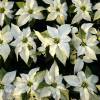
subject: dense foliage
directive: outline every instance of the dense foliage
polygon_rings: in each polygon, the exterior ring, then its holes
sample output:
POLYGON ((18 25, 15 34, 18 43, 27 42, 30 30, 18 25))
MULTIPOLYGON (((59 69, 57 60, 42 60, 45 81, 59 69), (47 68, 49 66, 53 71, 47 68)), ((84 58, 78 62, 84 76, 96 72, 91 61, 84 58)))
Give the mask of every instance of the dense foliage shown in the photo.
POLYGON ((2 0, 0 3, 0 100, 100 100, 100 1, 98 0, 8 0, 2 0))

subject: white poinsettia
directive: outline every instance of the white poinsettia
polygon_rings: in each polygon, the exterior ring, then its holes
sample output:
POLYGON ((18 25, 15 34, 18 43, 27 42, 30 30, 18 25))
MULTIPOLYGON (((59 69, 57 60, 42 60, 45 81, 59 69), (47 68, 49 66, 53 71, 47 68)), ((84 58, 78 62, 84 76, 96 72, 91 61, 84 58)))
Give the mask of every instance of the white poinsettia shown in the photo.
POLYGON ((10 50, 9 43, 12 41, 13 37, 11 34, 10 29, 10 27, 8 25, 3 28, 2 29, 1 31, 0 29, 0 54, 3 58, 4 61, 6 61, 6 58, 7 60, 9 53, 10 55, 10 50))
POLYGON ((14 2, 0 1, 0 26, 3 26, 5 17, 6 16, 10 18, 12 18, 12 10, 11 10, 13 6, 14 2))
POLYGON ((66 90, 63 83, 62 82, 63 78, 62 75, 59 74, 59 69, 55 61, 48 72, 48 70, 46 70, 45 79, 45 81, 47 85, 47 86, 40 90, 40 96, 43 97, 47 97, 52 95, 55 100, 59 100, 61 97, 60 90, 66 90))
POLYGON ((97 10, 94 16, 94 20, 96 20, 100 19, 100 2, 98 3, 96 3, 93 9, 96 10, 97 10))
POLYGON ((18 25, 21 26, 25 24, 33 19, 43 19, 44 18, 41 12, 42 11, 45 9, 43 7, 39 7, 36 1, 37 0, 26 0, 25 6, 24 7, 19 9, 16 14, 17 15, 19 15, 18 20, 18 25))
POLYGON ((20 57, 25 61, 23 62, 28 63, 29 57, 33 58, 33 61, 36 61, 36 54, 35 56, 36 49, 36 45, 33 38, 31 36, 31 31, 30 27, 26 28, 21 31, 18 26, 17 26, 13 24, 12 23, 11 32, 15 39, 16 40, 12 42, 11 45, 15 47, 15 51, 17 59, 18 61, 18 55, 20 55, 20 57))
POLYGON ((52 38, 52 45, 51 43, 49 47, 50 47, 49 53, 50 51, 50 53, 54 58, 55 53, 57 57, 64 65, 66 62, 67 57, 69 57, 70 51, 70 47, 68 42, 71 40, 69 36, 67 35, 70 33, 71 29, 70 25, 66 24, 63 25, 59 26, 61 27, 56 28, 48 26, 47 27, 48 35, 49 33, 51 40, 52 38))
POLYGON ((26 93, 31 96, 32 94, 34 96, 36 94, 35 91, 38 87, 39 83, 44 79, 40 76, 40 78, 35 78, 37 73, 39 70, 39 68, 34 68, 33 70, 32 68, 28 74, 23 73, 19 75, 22 77, 17 77, 17 78, 14 84, 16 86, 14 92, 14 94, 12 95, 18 96, 24 93, 26 93))
POLYGON ((93 62, 93 60, 97 60, 96 55, 98 52, 95 51, 98 51, 94 48, 97 48, 97 44, 100 42, 97 41, 97 37, 94 35, 92 35, 90 30, 93 24, 89 23, 85 24, 84 23, 81 27, 81 31, 77 34, 79 35, 77 37, 73 32, 72 37, 72 42, 74 46, 77 51, 77 54, 78 58, 75 63, 75 66, 74 71, 77 72, 81 70, 83 68, 84 62, 89 63, 93 62))
POLYGON ((76 12, 76 14, 73 19, 72 22, 72 24, 79 22, 83 19, 89 21, 91 21, 91 16, 89 14, 90 10, 91 12, 91 7, 92 5, 90 1, 91 0, 72 0, 72 1, 76 8, 75 8, 74 12, 76 12))
POLYGON ((98 81, 98 77, 95 75, 90 75, 90 76, 86 78, 85 73, 81 71, 76 74, 78 75, 72 75, 64 76, 65 81, 71 86, 76 87, 74 89, 75 91, 79 91, 80 93, 80 99, 83 100, 91 100, 88 98, 90 98, 89 94, 92 93, 90 94, 95 94, 93 93, 97 91, 96 88, 96 84, 98 81))
POLYGON ((47 21, 51 21, 56 19, 59 24, 61 24, 65 23, 65 21, 67 18, 67 6, 66 2, 61 3, 61 0, 43 0, 44 2, 50 5, 47 9, 49 13, 49 15, 47 17, 47 21))
POLYGON ((16 75, 16 71, 11 71, 13 72, 7 72, 3 78, 4 79, 0 80, 0 100, 9 100, 7 99, 11 100, 13 91, 14 91, 14 85, 13 87, 12 83, 15 79, 16 75))
POLYGON ((64 64, 66 63, 66 60, 69 56, 70 50, 69 43, 67 43, 71 40, 69 36, 67 35, 70 33, 71 29, 70 25, 66 24, 63 25, 62 25, 57 28, 52 27, 48 26, 47 25, 47 30, 49 37, 47 38, 48 37, 44 38, 41 34, 40 35, 37 31, 36 34, 42 43, 43 43, 44 47, 50 46, 49 47, 49 52, 53 58, 56 53, 57 58, 64 64))

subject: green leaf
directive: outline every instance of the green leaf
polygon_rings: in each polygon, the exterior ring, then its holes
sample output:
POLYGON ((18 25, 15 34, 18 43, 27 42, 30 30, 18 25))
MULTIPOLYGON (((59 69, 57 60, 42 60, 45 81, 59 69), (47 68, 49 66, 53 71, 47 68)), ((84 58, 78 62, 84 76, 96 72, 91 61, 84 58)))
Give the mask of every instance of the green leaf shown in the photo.
POLYGON ((39 73, 38 71, 34 78, 37 83, 40 83, 38 87, 39 89, 47 85, 45 84, 47 83, 43 82, 46 71, 40 71, 39 73))
POLYGON ((1 81, 6 72, 4 68, 1 68, 0 71, 0 79, 1 81))
POLYGON ((60 91, 61 93, 61 100, 69 100, 69 92, 66 88, 66 90, 62 90, 60 91))
POLYGON ((41 82, 44 78, 46 71, 39 71, 41 72, 37 72, 36 76, 35 74, 35 79, 37 80, 41 80, 41 82))
POLYGON ((6 15, 4 20, 6 24, 6 25, 10 25, 11 19, 9 19, 6 15))
POLYGON ((69 13, 74 13, 74 11, 76 7, 75 7, 73 3, 70 7, 69 5, 69 13))
POLYGON ((89 67, 87 66, 86 67, 85 74, 88 78, 92 73, 89 67))
POLYGON ((40 83, 38 88, 41 89, 45 87, 46 87, 50 86, 44 82, 42 82, 40 83))
POLYGON ((20 8, 24 7, 25 3, 26 2, 16 2, 17 6, 20 8))
POLYGON ((79 29, 79 34, 78 35, 80 39, 81 39, 84 44, 86 43, 86 33, 83 31, 85 30, 79 29))
POLYGON ((27 100, 27 93, 23 93, 22 96, 22 100, 27 100))
POLYGON ((77 58, 77 52, 74 48, 72 51, 71 49, 70 58, 70 62, 73 64, 75 64, 75 62, 77 58))

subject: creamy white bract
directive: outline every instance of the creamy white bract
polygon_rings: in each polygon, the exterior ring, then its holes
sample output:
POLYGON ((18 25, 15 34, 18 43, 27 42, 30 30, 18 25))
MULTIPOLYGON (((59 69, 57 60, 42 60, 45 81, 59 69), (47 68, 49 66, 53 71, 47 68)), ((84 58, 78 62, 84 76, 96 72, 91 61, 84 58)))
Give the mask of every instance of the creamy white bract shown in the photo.
POLYGON ((11 50, 10 49, 9 43, 12 41, 13 37, 10 31, 10 26, 6 25, 8 26, 5 26, 4 29, 3 27, 1 31, 0 29, 0 54, 2 57, 5 62, 6 60, 7 59, 9 55, 11 50))
POLYGON ((36 0, 23 0, 23 2, 11 2, 7 0, 2 0, 0 3, 0 100, 47 100, 51 99, 58 100, 100 100, 100 96, 99 92, 100 90, 99 71, 97 71, 99 66, 99 60, 98 60, 100 53, 100 22, 99 24, 100 18, 100 2, 94 2, 95 0, 36 0), (76 96, 76 92, 81 95, 78 97, 76 96), (8 68, 12 64, 13 67, 8 68), (25 68, 21 70, 20 67, 25 68), (96 86, 98 90, 97 92, 96 86))
POLYGON ((66 63, 66 59, 69 57, 70 49, 69 43, 71 39, 70 38, 68 35, 70 33, 71 29, 70 25, 66 24, 63 25, 57 27, 59 28, 55 28, 53 27, 47 26, 47 30, 49 37, 44 38, 40 33, 36 31, 36 34, 42 43, 43 43, 44 47, 50 46, 49 47, 49 53, 50 53, 52 57, 54 57, 56 53, 57 58, 64 64, 66 63))
POLYGON ((13 17, 12 14, 13 10, 11 10, 13 6, 14 2, 0 1, 0 26, 3 26, 5 17, 6 15, 8 18, 12 18, 13 17))
POLYGON ((72 42, 74 46, 77 51, 77 55, 78 57, 75 63, 74 72, 78 72, 79 71, 83 68, 84 64, 84 62, 89 63, 93 62, 93 60, 97 60, 96 53, 97 53, 95 48, 97 48, 97 44, 100 42, 97 40, 97 36, 93 34, 97 34, 94 32, 92 35, 91 31, 93 24, 89 23, 86 23, 82 25, 81 28, 81 29, 78 35, 76 37, 75 33, 72 34, 73 38, 72 36, 72 42))
POLYGON ((97 91, 95 85, 98 81, 98 77, 94 75, 90 75, 89 77, 86 77, 83 71, 81 71, 76 74, 78 75, 72 75, 64 76, 65 81, 71 86, 75 87, 75 89, 73 90, 80 92, 80 99, 83 100, 91 100, 89 98, 91 97, 89 96, 91 92, 91 94, 93 94, 95 94, 93 93, 97 91))
POLYGON ((100 19, 100 3, 98 3, 96 4, 95 5, 93 8, 93 9, 98 11, 95 12, 94 19, 95 20, 96 20, 100 19))
POLYGON ((21 26, 27 23, 28 22, 29 22, 33 19, 43 19, 44 18, 41 12, 42 11, 45 9, 43 7, 39 7, 36 0, 26 0, 25 6, 24 7, 19 9, 16 14, 17 15, 19 15, 18 22, 17 22, 19 26, 21 26))
POLYGON ((15 79, 16 75, 16 71, 14 71, 6 73, 2 79, 1 81, 0 79, 0 100, 6 100, 10 99, 11 100, 12 96, 13 98, 14 85, 12 83, 15 79))
POLYGON ((44 2, 50 5, 47 9, 49 13, 47 17, 47 21, 50 21, 55 20, 60 24, 64 24, 66 19, 67 19, 67 6, 66 2, 61 3, 61 0, 43 0, 44 2))
POLYGON ((34 40, 31 35, 31 31, 30 27, 28 27, 25 29, 24 29, 21 31, 18 26, 17 26, 13 24, 12 25, 11 32, 13 36, 15 39, 16 40, 12 42, 11 45, 15 47, 15 51, 17 59, 18 61, 18 55, 20 55, 20 56, 24 61, 27 65, 29 58, 30 57, 34 58, 33 59, 33 61, 36 61, 36 55, 34 54, 36 51, 36 45, 34 41, 34 40))
POLYGON ((76 12, 76 14, 72 20, 72 24, 79 22, 83 19, 89 21, 91 21, 91 17, 89 13, 89 12, 93 10, 91 9, 92 5, 90 1, 91 0, 72 0, 72 1, 76 8, 75 8, 74 12, 76 12))

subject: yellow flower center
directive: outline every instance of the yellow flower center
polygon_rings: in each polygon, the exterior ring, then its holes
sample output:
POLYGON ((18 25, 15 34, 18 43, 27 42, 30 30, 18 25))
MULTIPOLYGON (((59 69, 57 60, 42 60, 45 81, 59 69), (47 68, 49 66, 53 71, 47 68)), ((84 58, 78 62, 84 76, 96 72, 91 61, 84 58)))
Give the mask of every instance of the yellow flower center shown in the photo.
POLYGON ((28 11, 29 14, 32 14, 33 12, 32 8, 31 10, 30 8, 28 11))
POLYGON ((28 49, 31 50, 34 48, 30 45, 28 45, 28 49))
POLYGON ((86 88, 88 87, 88 83, 84 81, 81 86, 81 87, 86 88))
POLYGON ((30 80, 27 84, 30 88, 33 84, 30 80))
POLYGON ((61 41, 60 40, 59 38, 54 38, 54 43, 57 44, 61 41))
POLYGON ((27 43, 28 41, 29 40, 25 37, 23 37, 22 41, 23 43, 27 43))
POLYGON ((3 8, 0 8, 0 13, 4 13, 5 12, 5 8, 1 7, 3 8))
POLYGON ((0 38, 0 44, 4 43, 3 42, 2 38, 1 40, 0 38))
POLYGON ((57 83, 52 83, 51 86, 53 86, 55 89, 57 87, 57 83))
POLYGON ((81 43, 82 46, 86 46, 86 43, 84 42, 81 43))
POLYGON ((0 89, 4 89, 4 85, 0 82, 0 89))
POLYGON ((86 10, 86 7, 85 6, 81 6, 81 10, 84 11, 86 10))
POLYGON ((60 12, 60 8, 56 8, 56 11, 59 12, 60 12))

